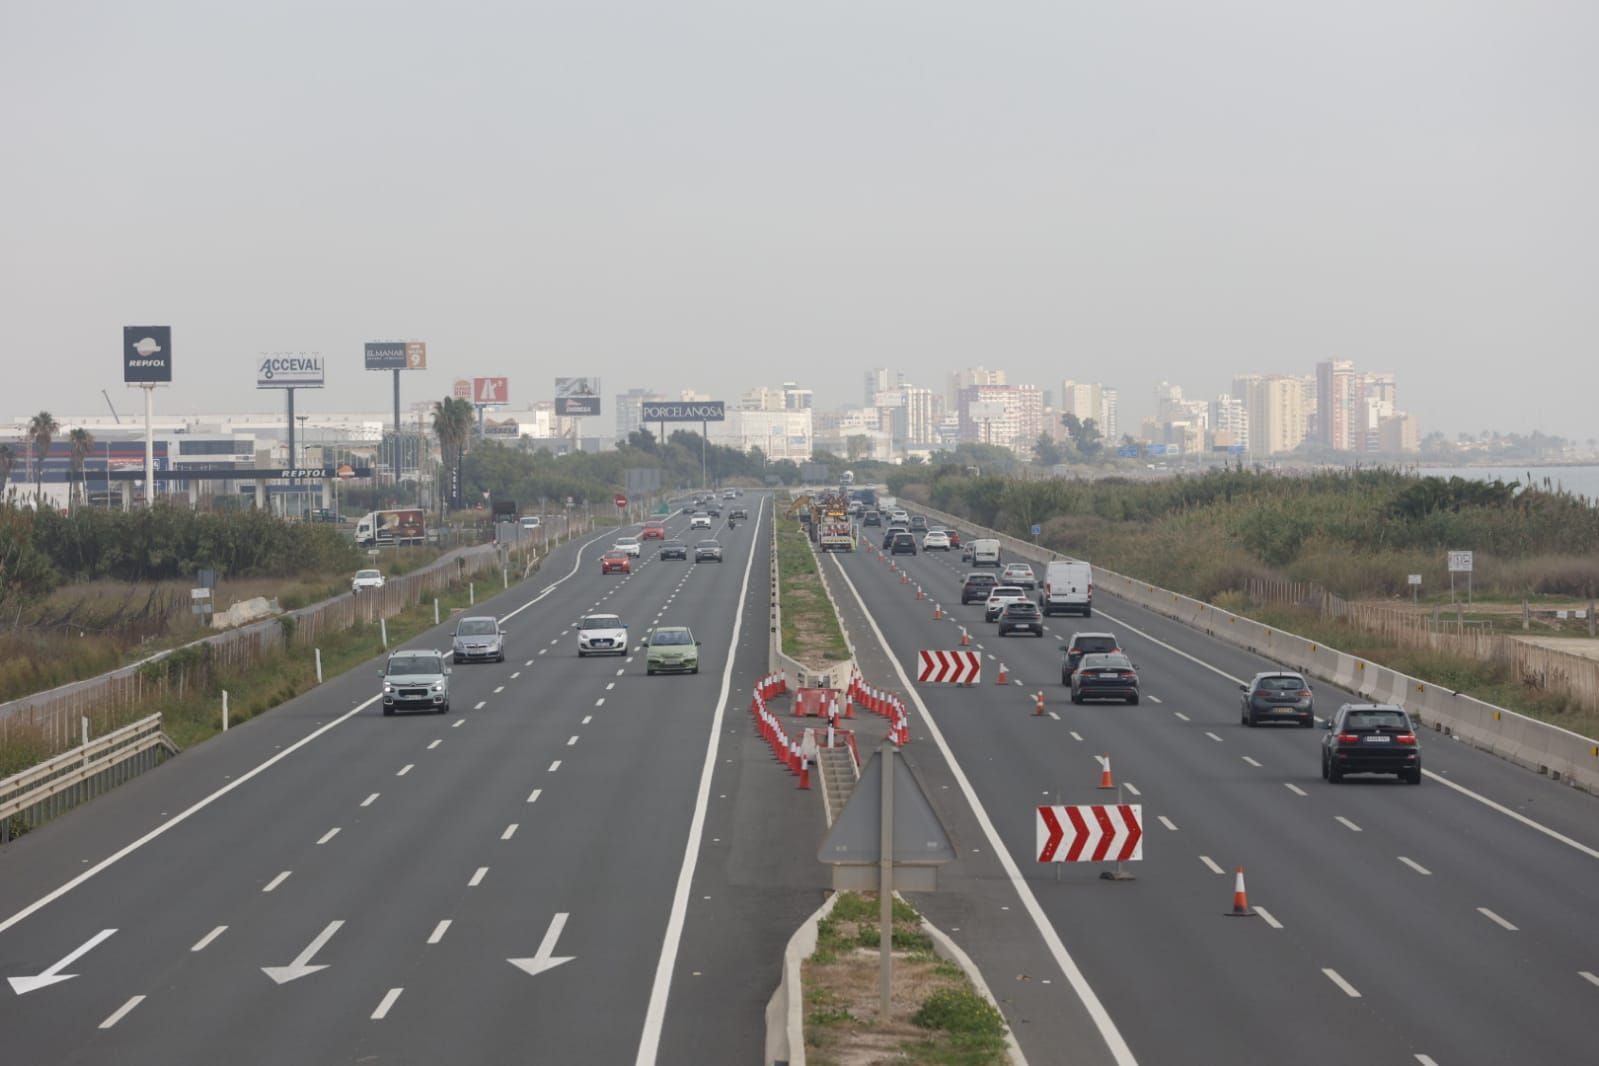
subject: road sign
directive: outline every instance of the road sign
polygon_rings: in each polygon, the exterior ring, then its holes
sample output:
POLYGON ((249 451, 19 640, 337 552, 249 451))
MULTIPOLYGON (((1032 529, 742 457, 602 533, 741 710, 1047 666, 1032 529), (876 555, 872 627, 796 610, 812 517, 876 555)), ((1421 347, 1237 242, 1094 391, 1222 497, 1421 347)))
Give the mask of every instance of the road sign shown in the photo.
POLYGON ((1473 573, 1473 551, 1448 551, 1448 572, 1453 573, 1473 573))
POLYGON ((670 421, 725 421, 725 404, 722 400, 708 402, 644 402, 641 406, 641 422, 670 421))
POLYGON ((981 670, 981 658, 979 652, 966 650, 920 650, 919 655, 918 682, 945 683, 968 685, 979 683, 981 670))
POLYGON ((473 379, 473 403, 484 405, 502 405, 508 402, 508 379, 504 377, 482 377, 473 379))
POLYGON ((1115 805, 1041 806, 1037 808, 1036 837, 1039 862, 1111 862, 1142 860, 1142 805, 1115 805))
MULTIPOLYGON (((838 890, 876 890, 878 883, 883 833, 883 751, 871 755, 853 790, 818 850, 818 860, 834 866, 834 887, 838 890)), ((916 891, 934 891, 936 867, 956 858, 954 846, 920 783, 901 759, 900 764, 892 771, 892 823, 890 827, 894 888, 916 891)))
POLYGON ((172 379, 171 350, 171 326, 125 326, 123 347, 124 381, 129 384, 170 383, 172 379))
POLYGON ((1035 523, 1030 526, 1030 532, 1033 537, 1037 537, 1041 535, 1042 530, 1040 524, 1035 523))
POLYGON ((1412 586, 1420 586, 1422 583, 1422 574, 1410 574, 1408 577, 1408 584, 1412 586))
POLYGON ((614 500, 615 505, 619 508, 625 508, 628 504, 628 498, 625 494, 619 493, 615 495, 614 500))

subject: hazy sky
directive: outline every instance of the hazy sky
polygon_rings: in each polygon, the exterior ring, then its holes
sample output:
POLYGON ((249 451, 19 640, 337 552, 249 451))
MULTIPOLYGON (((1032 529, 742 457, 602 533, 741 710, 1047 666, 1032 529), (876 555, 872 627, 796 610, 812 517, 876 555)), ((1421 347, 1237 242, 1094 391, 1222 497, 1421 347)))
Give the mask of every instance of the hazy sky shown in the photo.
POLYGON ((1351 0, 1321 4, 1258 0, 973 3, 938 0, 412 3, 0 1, 0 298, 6 333, 2 414, 101 412, 104 387, 126 415, 140 400, 121 386, 121 325, 172 324, 176 385, 157 394, 158 410, 268 410, 282 400, 255 390, 251 357, 265 351, 321 351, 331 387, 300 395, 301 411, 388 406, 389 376, 361 370, 363 340, 425 339, 432 369, 405 378, 406 401, 443 396, 456 376, 508 375, 514 401, 550 397, 553 377, 597 373, 608 396, 633 385, 732 399, 753 384, 800 380, 827 406, 860 400, 863 369, 884 364, 938 390, 951 368, 981 364, 1054 390, 1064 376, 1116 385, 1131 429, 1162 378, 1211 399, 1240 371, 1306 373, 1329 356, 1399 374, 1399 400, 1430 432, 1492 428, 1594 437, 1599 273, 1599 5, 1589 0, 1351 0))

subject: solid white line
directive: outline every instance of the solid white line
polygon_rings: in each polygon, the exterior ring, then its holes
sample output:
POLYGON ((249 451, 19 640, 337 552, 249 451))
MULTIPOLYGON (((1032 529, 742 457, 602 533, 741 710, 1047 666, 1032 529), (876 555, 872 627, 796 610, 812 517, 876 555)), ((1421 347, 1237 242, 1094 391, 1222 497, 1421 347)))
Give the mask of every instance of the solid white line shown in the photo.
MULTIPOLYGON (((748 554, 718 699, 715 705, 695 805, 661 951, 653 981, 635 1066, 654 1066, 658 1055, 673 973, 681 940, 690 890, 698 859, 727 702, 731 688, 734 654, 741 632, 755 551, 748 554)), ((759 530, 766 503, 763 496, 753 524, 755 531, 759 530)))
POLYGON ((1335 820, 1349 829, 1354 832, 1362 832, 1362 828, 1349 819, 1341 815, 1335 816, 1335 820))
POLYGON ((1271 928, 1279 930, 1283 928, 1282 924, 1264 908, 1256 904, 1252 908, 1271 928))
POLYGON ((1200 854, 1199 859, 1213 874, 1221 875, 1225 872, 1223 868, 1208 856, 1200 854))
POLYGON ((1398 860, 1419 874, 1425 876, 1430 876, 1432 872, 1420 864, 1409 858, 1404 856, 1398 856, 1398 860))
POLYGON ((291 876, 292 871, 283 871, 261 889, 263 893, 269 893, 273 891, 291 876))
POLYGON ((442 743, 442 739, 436 739, 427 746, 427 750, 431 750, 435 749, 442 743))
POLYGON ((360 805, 362 807, 368 807, 379 798, 380 793, 374 792, 367 797, 360 805))
POLYGON ((334 838, 340 831, 340 827, 333 827, 316 842, 318 846, 325 844, 334 838))
POLYGON ((1213 732, 1208 731, 1204 734, 1216 742, 1223 742, 1222 738, 1213 732))
POLYGON ((1351 998, 1361 998, 1361 993, 1334 970, 1330 968, 1323 968, 1321 972, 1351 998))
POLYGON ((469 887, 475 887, 479 886, 485 877, 488 871, 489 867, 480 867, 475 872, 469 882, 469 887))
POLYGON ((928 734, 946 761, 957 784, 969 804, 984 835, 1048 950, 1092 1020, 1118 1066, 1134 1066, 1136 1059, 1110 1015, 1067 949, 998 832, 946 740, 841 562, 833 555, 832 564, 859 606, 866 621, 899 678, 912 703, 916 706, 928 734))
POLYGON ((1485 917, 1497 924, 1508 931, 1519 931, 1518 927, 1486 907, 1477 907, 1476 910, 1485 917))
POLYGON ((371 1016, 371 1020, 383 1020, 393 1005, 403 992, 403 988, 392 988, 385 995, 376 1009, 371 1016))
POLYGON ((559 768, 561 764, 561 760, 554 760, 551 764, 547 772, 556 772, 559 768))
POLYGON ((1181 712, 1173 712, 1176 717, 1181 720, 1186 722, 1191 720, 1187 715, 1181 712))
POLYGON ((1285 787, 1290 791, 1299 796, 1303 797, 1308 796, 1308 793, 1298 786, 1292 783, 1285 783, 1285 787))
POLYGON ((190 948, 191 952, 198 952, 203 950, 213 942, 218 937, 227 930, 228 926, 222 925, 217 927, 197 942, 190 948))
POLYGON ((1260 768, 1262 764, 1250 756, 1244 755, 1246 756, 1242 756, 1243 761, 1256 768, 1260 768))
POLYGON ((396 773, 396 776, 405 776, 414 768, 414 764, 407 764, 396 773))
POLYGON ((1579 971, 1579 976, 1595 986, 1599 986, 1599 976, 1589 971, 1579 971))
MULTIPOLYGON (((1427 777, 1527 826, 1543 834, 1595 859, 1599 859, 1599 851, 1581 843, 1533 820, 1482 795, 1460 785, 1431 770, 1422 770, 1427 777)), ((0 932, 5 927, 0 926, 0 932)))
POLYGON ((1178 828, 1167 816, 1162 815, 1157 817, 1162 825, 1170 831, 1179 831, 1178 828))
POLYGON ((452 925, 452 920, 446 919, 439 922, 431 933, 426 942, 431 945, 440 943, 448 929, 452 925))
POLYGON ((102 1022, 98 1027, 103 1030, 111 1028, 136 1007, 145 1000, 146 996, 141 994, 133 996, 121 1007, 102 1022))
POLYGON ((510 823, 499 838, 503 841, 508 841, 513 837, 519 827, 519 823, 510 823))

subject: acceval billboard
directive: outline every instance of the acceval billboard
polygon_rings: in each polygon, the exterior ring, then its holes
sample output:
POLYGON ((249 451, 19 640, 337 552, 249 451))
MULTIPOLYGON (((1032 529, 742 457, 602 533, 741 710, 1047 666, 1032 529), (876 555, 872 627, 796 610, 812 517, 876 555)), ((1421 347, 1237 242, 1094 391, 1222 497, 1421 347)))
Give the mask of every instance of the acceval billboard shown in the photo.
POLYGON ((171 326, 125 326, 123 347, 124 381, 129 384, 170 383, 172 379, 171 352, 171 326))
POLYGON ((366 342, 365 347, 365 370, 375 370, 426 369, 426 342, 366 342))
POLYGON ((562 417, 591 417, 601 415, 601 392, 600 379, 596 377, 561 377, 555 379, 555 414, 562 417))
POLYGON ((257 357, 257 388, 322 388, 325 383, 323 358, 317 353, 270 353, 257 357))
POLYGON ((725 421, 725 404, 722 400, 710 402, 644 402, 641 407, 641 422, 682 421, 725 421))

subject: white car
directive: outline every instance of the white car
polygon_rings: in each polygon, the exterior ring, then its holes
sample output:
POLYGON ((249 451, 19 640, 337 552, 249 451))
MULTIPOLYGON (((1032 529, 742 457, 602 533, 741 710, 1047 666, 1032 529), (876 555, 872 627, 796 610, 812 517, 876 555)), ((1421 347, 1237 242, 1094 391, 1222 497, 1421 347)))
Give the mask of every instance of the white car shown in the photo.
POLYGON ((1000 581, 1005 584, 1018 586, 1027 589, 1032 589, 1036 587, 1036 577, 1031 565, 1024 563, 1011 563, 1005 565, 1000 576, 1000 581))
POLYGON ((639 557, 641 553, 641 543, 638 537, 627 536, 618 538, 612 545, 612 550, 625 552, 631 557, 639 557))
POLYGON ((1024 589, 1016 586, 1006 585, 999 585, 992 589, 985 603, 985 621, 993 622, 997 620, 1005 605, 1011 602, 1019 602, 1028 601, 1029 597, 1024 589))
POLYGON ((525 530, 533 530, 539 528, 541 521, 539 516, 523 516, 520 521, 521 528, 525 530))
POLYGON ((921 546, 923 551, 936 550, 948 551, 951 547, 948 534, 942 530, 930 530, 923 536, 921 546))
POLYGON ((890 514, 890 521, 896 525, 908 526, 910 521, 908 513, 902 509, 893 509, 890 514))
POLYGON ((592 654, 615 654, 626 655, 628 650, 628 639, 627 626, 615 614, 592 614, 582 618, 577 625, 578 655, 582 657, 592 654))
POLYGON ((363 569, 356 572, 352 581, 352 592, 359 592, 365 589, 381 589, 386 582, 380 570, 372 569, 363 569))
POLYGON ((710 517, 704 513, 697 513, 691 517, 690 524, 690 529, 709 529, 711 525, 710 517))

